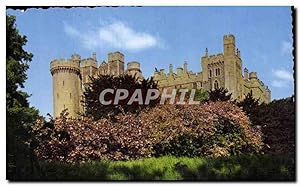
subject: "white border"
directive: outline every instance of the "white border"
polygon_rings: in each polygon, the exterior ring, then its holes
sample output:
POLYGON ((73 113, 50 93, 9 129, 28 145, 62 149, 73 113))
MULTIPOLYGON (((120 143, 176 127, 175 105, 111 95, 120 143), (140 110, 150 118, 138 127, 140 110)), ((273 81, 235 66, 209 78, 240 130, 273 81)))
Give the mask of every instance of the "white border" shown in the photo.
MULTIPOLYGON (((6 6, 49 6, 53 5, 58 6, 99 6, 104 5, 109 6, 113 5, 124 6, 133 6, 131 5, 140 6, 289 6, 293 5, 298 9, 300 1, 286 0, 273 0, 268 3, 262 1, 256 0, 241 1, 233 0, 228 0, 224 1, 220 0, 208 0, 204 1, 194 0, 172 0, 143 0, 145 1, 137 0, 125 0, 106 0, 98 2, 93 0, 50 0, 29 1, 21 0, 1 0, 0 3, 0 34, 1 32, 0 41, 1 50, 0 55, 1 60, 0 65, 1 74, 0 72, 0 97, 2 98, 1 103, 0 111, 1 121, 1 132, 0 134, 2 138, 1 142, 2 156, 0 159, 1 163, 1 184, 9 184, 6 180, 6 155, 5 151, 6 147, 6 126, 6 109, 4 97, 6 92, 5 79, 6 74, 5 61, 5 47, 6 49, 5 34, 6 30, 5 23, 6 21, 5 16, 6 10, 6 6)), ((299 148, 299 130, 300 126, 296 122, 297 130, 297 151, 299 148)), ((297 72, 300 73, 300 66, 298 63, 297 68, 297 72)), ((192 185, 196 183, 183 183, 186 185, 192 185)), ((297 178, 299 178, 299 169, 297 169, 297 178)), ((224 183, 227 185, 236 184, 231 182, 229 183, 224 183)), ((295 19, 297 20, 296 26, 297 24, 299 28, 299 19, 295 19)), ((299 29, 297 29, 297 36, 299 36, 299 29)), ((297 160, 297 168, 299 168, 298 164, 299 158, 297 160)), ((297 92, 300 91, 298 85, 297 87, 297 92)), ((297 53, 299 54, 299 47, 298 45, 297 53)), ((297 108, 297 115, 299 116, 299 111, 297 108)), ((46 185, 50 185, 52 183, 46 183, 46 185)), ((156 184, 161 185, 161 183, 151 183, 156 184)), ((65 185, 74 185, 69 183, 65 185)), ((163 185, 168 185, 171 183, 167 183, 163 185)), ((296 15, 300 14, 298 11, 296 15)), ((257 184, 255 183, 249 183, 252 184, 257 184)), ((201 182, 200 184, 205 184, 201 182)), ((144 183, 147 185, 149 183, 144 183)), ((297 97, 299 99, 298 94, 297 97)))

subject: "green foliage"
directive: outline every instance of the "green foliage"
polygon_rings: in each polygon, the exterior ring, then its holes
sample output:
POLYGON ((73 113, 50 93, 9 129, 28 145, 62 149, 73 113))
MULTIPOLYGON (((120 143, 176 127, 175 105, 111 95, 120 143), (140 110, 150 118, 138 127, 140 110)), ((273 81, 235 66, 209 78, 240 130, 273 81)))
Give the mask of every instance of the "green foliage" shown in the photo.
POLYGON ((16 27, 15 22, 16 20, 14 16, 6 16, 6 56, 6 117, 7 121, 6 125, 7 137, 7 179, 12 180, 16 180, 25 179, 24 172, 28 171, 33 172, 35 168, 33 164, 35 164, 35 158, 30 143, 27 143, 31 137, 28 132, 29 130, 29 126, 39 117, 36 108, 30 107, 27 98, 30 96, 19 88, 24 88, 24 83, 27 78, 26 71, 29 67, 29 63, 33 56, 31 53, 26 52, 23 48, 27 41, 26 36, 21 35, 16 27))
MULTIPOLYGON (((131 105, 127 105, 128 102, 133 93, 137 89, 141 89, 142 93, 143 100, 145 100, 146 94, 148 89, 157 89, 157 85, 152 78, 145 80, 145 79, 140 82, 134 77, 130 75, 113 76, 109 75, 100 75, 96 77, 90 77, 91 81, 85 88, 83 103, 86 110, 86 115, 91 116, 96 120, 97 120, 103 117, 114 116, 120 113, 136 113, 148 106, 155 106, 159 99, 151 100, 149 105, 139 105, 136 101, 131 105), (114 89, 116 93, 116 89, 125 89, 129 91, 129 95, 127 99, 120 100, 118 106, 112 104, 110 105, 102 105, 99 100, 99 96, 101 92, 106 89, 114 89)), ((114 100, 116 94, 107 94, 104 100, 114 100)))
POLYGON ((116 180, 152 181, 157 180, 181 180, 190 181, 194 180, 203 181, 216 181, 220 180, 233 181, 295 181, 295 163, 293 160, 283 156, 260 155, 260 156, 247 155, 241 156, 233 156, 225 158, 212 158, 202 157, 194 158, 165 156, 158 158, 149 158, 140 160, 122 161, 90 161, 83 163, 70 164, 61 162, 46 162, 42 163, 42 167, 46 175, 39 180, 68 181, 93 181, 116 180))
POLYGON ((197 89, 195 92, 195 95, 194 100, 196 101, 200 101, 202 103, 206 101, 208 101, 209 97, 209 92, 206 91, 201 89, 197 89))
POLYGON ((215 89, 210 91, 209 94, 209 100, 212 101, 229 101, 231 99, 232 93, 229 93, 227 89, 221 88, 217 88, 215 89))

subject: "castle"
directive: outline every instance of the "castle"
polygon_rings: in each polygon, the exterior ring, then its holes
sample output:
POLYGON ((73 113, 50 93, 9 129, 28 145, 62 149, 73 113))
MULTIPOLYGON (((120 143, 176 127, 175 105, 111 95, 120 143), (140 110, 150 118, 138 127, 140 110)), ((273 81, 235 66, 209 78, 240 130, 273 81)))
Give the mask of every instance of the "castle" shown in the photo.
POLYGON ((140 63, 136 61, 128 62, 126 71, 124 68, 124 56, 121 52, 108 53, 108 60, 101 63, 99 68, 97 64, 96 53, 92 53, 92 57, 85 59, 81 59, 80 55, 76 54, 73 54, 70 59, 56 59, 50 62, 50 69, 53 79, 53 97, 54 117, 59 116, 62 111, 67 108, 70 116, 75 117, 80 113, 84 111, 84 108, 82 107, 81 100, 84 89, 85 84, 87 84, 90 80, 89 76, 95 76, 96 74, 107 75, 113 75, 117 76, 125 73, 137 77, 139 80, 143 78, 142 73, 140 69, 140 63))
POLYGON ((240 52, 235 45, 235 37, 232 35, 225 35, 223 38, 223 52, 215 55, 208 55, 208 50, 206 47, 205 55, 201 59, 202 72, 196 74, 188 70, 186 61, 182 67, 178 67, 174 73, 172 64, 170 64, 168 74, 164 73, 164 68, 154 72, 154 80, 157 81, 160 88, 167 88, 174 89, 172 88, 202 89, 207 91, 222 87, 226 89, 232 94, 232 99, 243 100, 248 93, 252 92, 253 97, 259 99, 260 102, 270 103, 271 97, 271 92, 258 77, 256 72, 251 72, 249 73, 247 68, 244 69, 244 73, 242 75, 242 61, 240 52))
MULTIPOLYGON (((250 91, 254 97, 259 99, 260 102, 270 102, 271 96, 270 90, 258 78, 256 72, 250 72, 245 68, 242 75, 242 62, 239 50, 235 48, 235 37, 232 35, 227 35, 223 37, 224 47, 224 52, 216 55, 208 55, 207 48, 205 54, 201 59, 202 72, 196 74, 188 70, 186 62, 182 68, 178 67, 175 74, 171 63, 169 67, 169 73, 165 74, 163 69, 154 72, 153 78, 158 84, 159 88, 167 88, 172 89, 174 88, 201 89, 209 91, 221 87, 225 88, 231 92, 233 99, 242 100, 250 91)), ((83 59, 77 54, 72 55, 70 59, 57 59, 50 62, 50 69, 53 79, 53 97, 54 117, 59 116, 62 110, 67 109, 71 117, 76 117, 78 113, 85 111, 81 103, 81 99, 85 84, 89 82, 89 76, 93 76, 97 74, 108 75, 116 75, 127 74, 135 76, 140 80, 144 78, 140 69, 140 62, 134 61, 127 63, 127 68, 125 71, 124 59, 124 55, 119 52, 108 53, 107 63, 105 60, 98 66, 95 52, 91 58, 83 59)))

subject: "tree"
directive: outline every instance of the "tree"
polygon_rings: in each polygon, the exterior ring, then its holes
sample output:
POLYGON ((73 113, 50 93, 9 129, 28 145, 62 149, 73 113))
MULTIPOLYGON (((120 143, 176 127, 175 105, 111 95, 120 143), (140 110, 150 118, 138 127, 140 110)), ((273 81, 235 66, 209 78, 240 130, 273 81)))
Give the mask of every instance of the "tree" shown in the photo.
POLYGON ((238 106, 241 107, 242 107, 243 111, 246 112, 252 122, 254 120, 256 119, 254 118, 257 114, 257 112, 259 112, 260 105, 259 103, 259 99, 255 99, 252 94, 252 90, 243 100, 237 103, 238 106))
POLYGON ((35 108, 29 106, 28 97, 30 96, 20 88, 24 88, 24 83, 27 78, 26 72, 29 67, 29 63, 32 59, 33 55, 22 48, 27 42, 26 36, 20 34, 15 24, 16 20, 15 16, 6 15, 6 20, 6 68, 6 116, 7 120, 6 124, 7 134, 7 179, 12 180, 21 180, 26 179, 26 175, 33 172, 34 167, 32 167, 34 158, 32 149, 27 142, 30 141, 30 134, 28 133, 30 125, 39 117, 38 112, 35 108))
POLYGON ((217 101, 229 101, 231 99, 232 93, 228 93, 228 90, 223 88, 217 88, 215 89, 210 91, 209 94, 209 100, 214 102, 217 101))
POLYGON ((134 113, 138 113, 142 109, 148 106, 152 106, 158 104, 158 99, 150 101, 150 105, 143 105, 145 104, 140 105, 136 102, 130 105, 126 105, 136 89, 141 89, 143 101, 145 99, 148 89, 157 89, 157 85, 152 78, 148 79, 145 79, 140 82, 134 77, 130 75, 122 75, 118 76, 106 75, 99 75, 95 77, 90 77, 91 82, 86 85, 83 97, 83 105, 85 109, 85 113, 87 116, 91 116, 96 120, 97 120, 103 117, 107 117, 114 118, 114 116, 120 113, 128 113, 126 112, 134 113), (115 96, 116 89, 126 89, 129 93, 127 98, 119 101, 117 105, 113 104, 115 96), (100 93, 106 89, 114 89, 114 94, 109 93, 105 95, 105 100, 112 100, 111 104, 107 105, 100 104, 99 97, 100 93))

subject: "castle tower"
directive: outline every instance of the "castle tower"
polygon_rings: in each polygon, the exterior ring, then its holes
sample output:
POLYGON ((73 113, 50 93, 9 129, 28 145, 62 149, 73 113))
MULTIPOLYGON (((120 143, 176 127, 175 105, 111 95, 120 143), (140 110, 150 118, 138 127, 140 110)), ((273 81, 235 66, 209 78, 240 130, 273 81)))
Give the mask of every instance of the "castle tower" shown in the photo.
POLYGON ((236 53, 235 44, 235 38, 231 33, 230 35, 226 35, 223 37, 224 51, 224 61, 225 83, 225 87, 228 91, 232 93, 232 97, 235 99, 241 100, 242 98, 243 92, 243 88, 242 67, 242 63, 241 59, 239 55, 239 51, 238 53, 236 53))
POLYGON ((142 80, 143 78, 142 73, 140 69, 140 63, 135 61, 131 61, 133 62, 129 62, 127 65, 127 74, 134 76, 139 80, 142 80))
POLYGON ((183 69, 184 73, 187 73, 188 71, 187 66, 187 62, 185 60, 183 69))
POLYGON ((171 63, 169 66, 169 75, 173 75, 173 65, 171 63))
POLYGON ((235 55, 235 38, 231 33, 230 35, 226 35, 223 37, 224 49, 224 55, 226 56, 235 55))
POLYGON ((118 52, 108 53, 108 73, 112 75, 120 75, 124 73, 124 56, 121 52, 117 51, 118 52))
POLYGON ((81 86, 80 63, 80 55, 74 54, 71 59, 65 60, 64 59, 60 60, 53 60, 50 64, 50 69, 53 79, 53 97, 54 117, 58 117, 64 109, 68 109, 69 115, 71 117, 76 117, 80 111, 81 86))
POLYGON ((249 79, 249 73, 247 68, 244 68, 244 79, 247 80, 249 79))
POLYGON ((81 71, 82 81, 83 85, 84 85, 90 81, 90 79, 89 77, 94 75, 95 73, 96 75, 97 69, 97 64, 96 53, 94 53, 93 52, 92 57, 85 59, 84 58, 81 62, 81 71))

